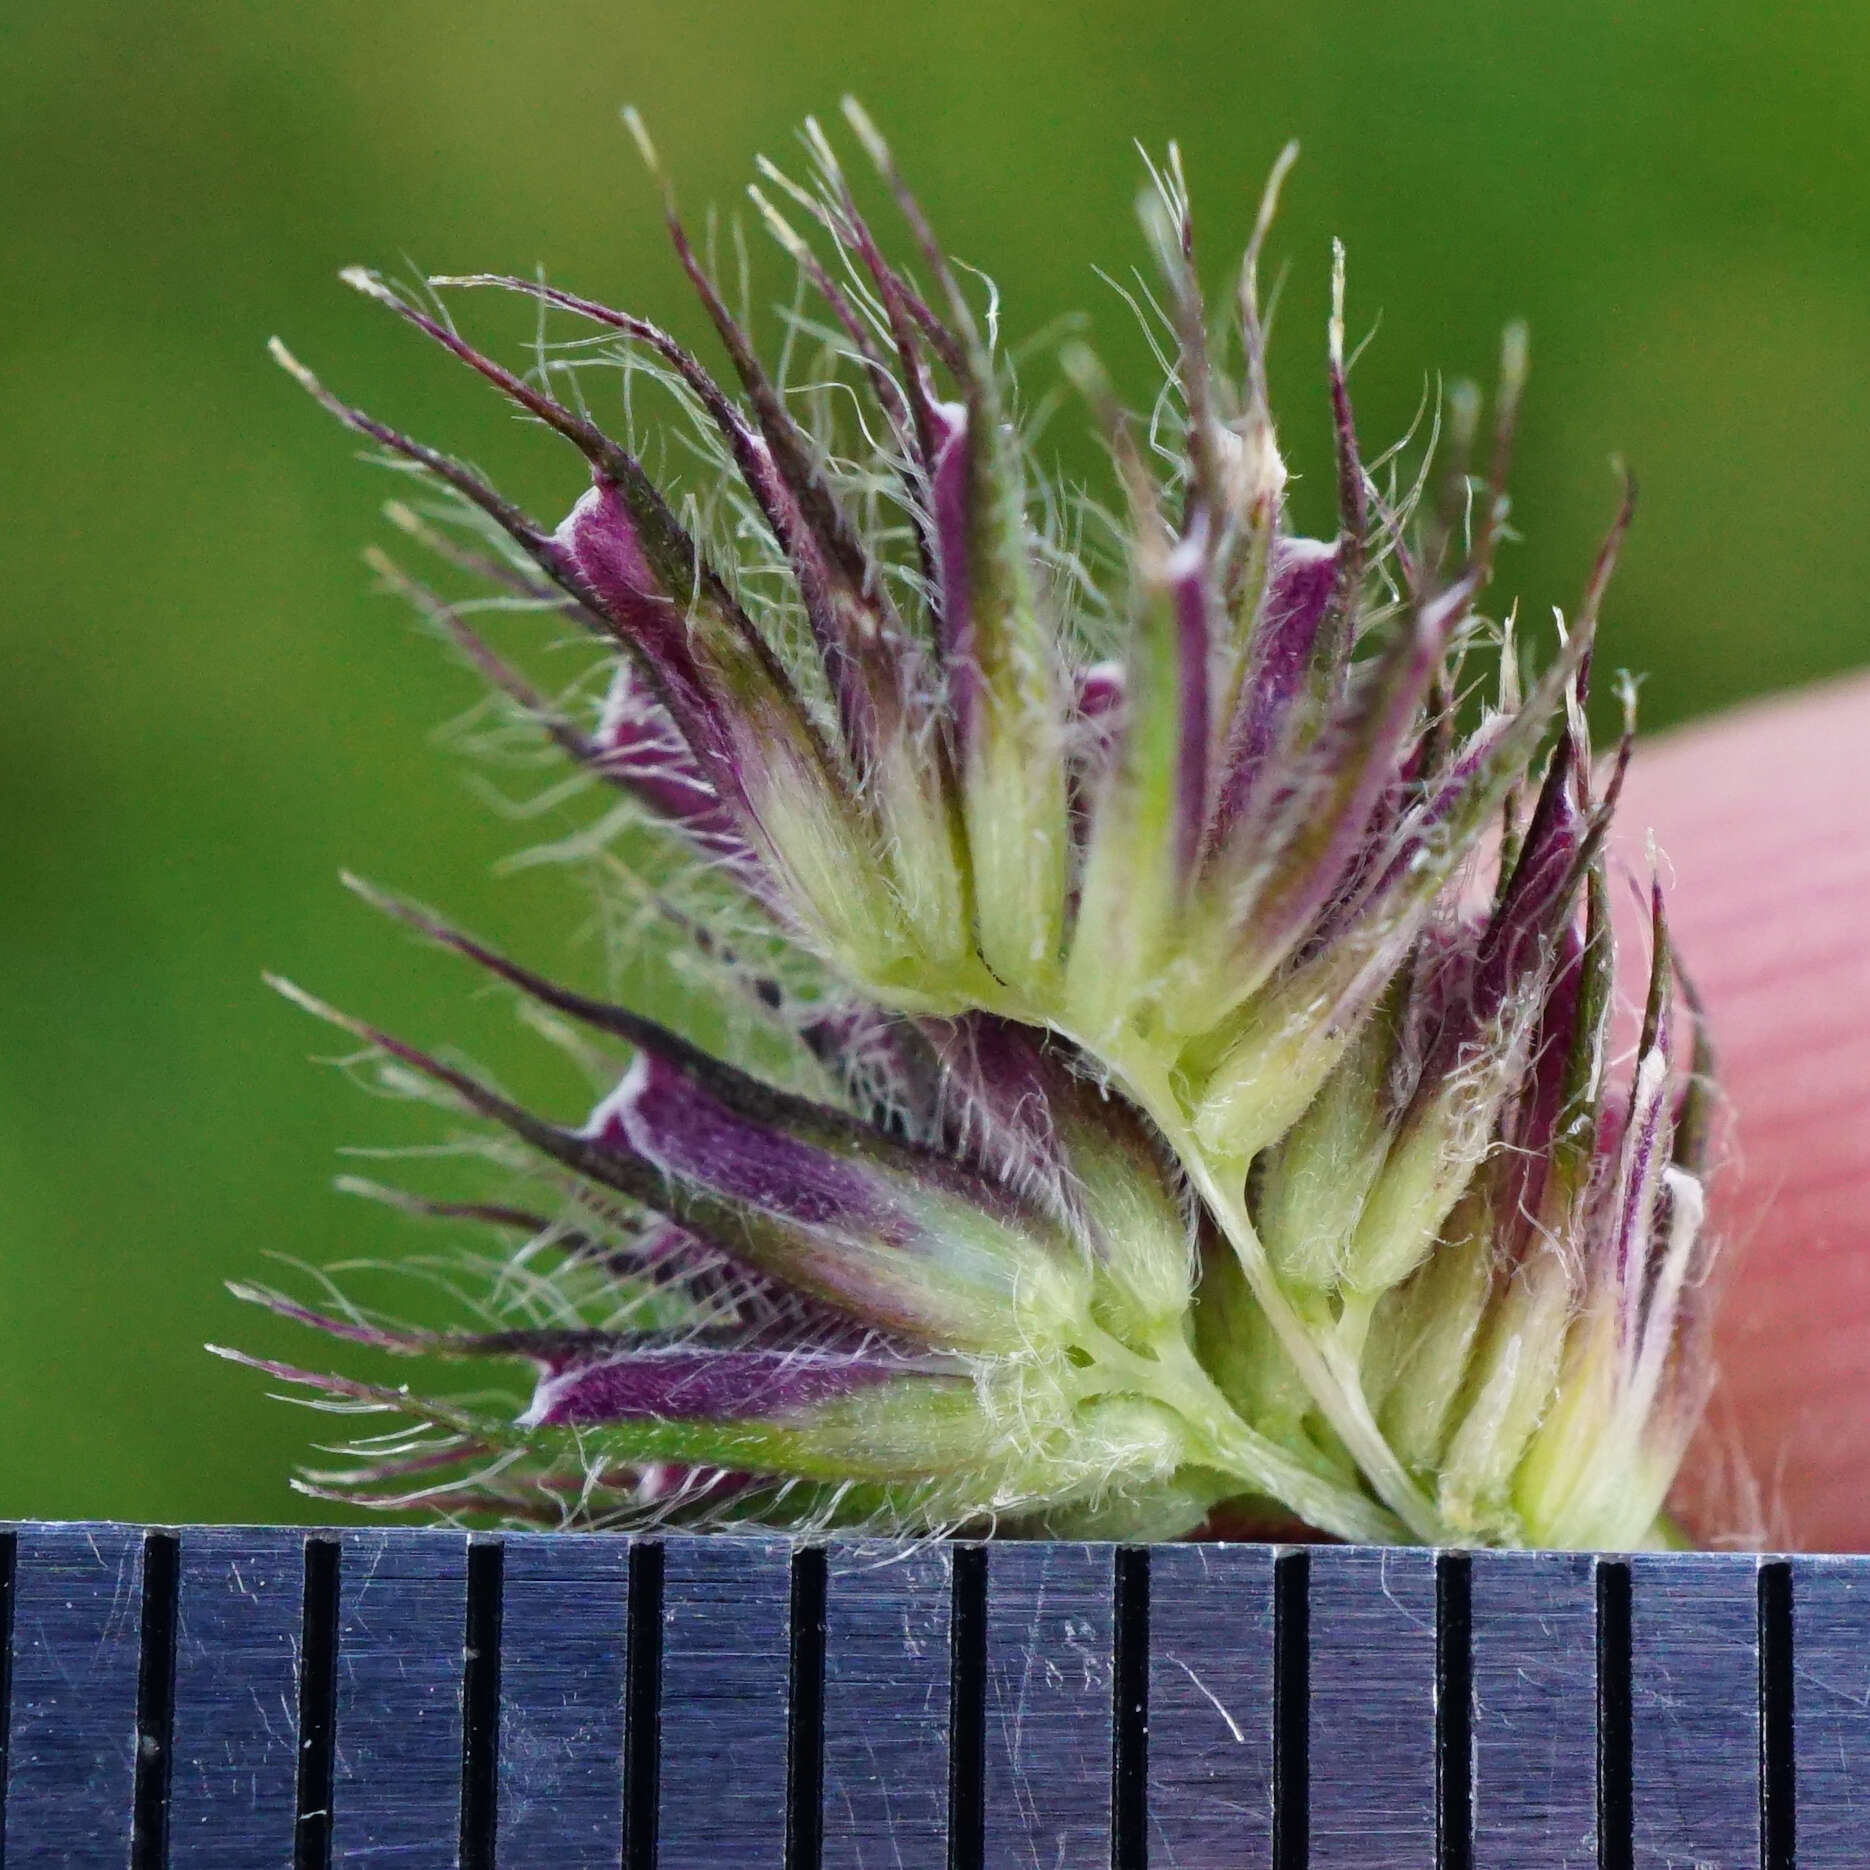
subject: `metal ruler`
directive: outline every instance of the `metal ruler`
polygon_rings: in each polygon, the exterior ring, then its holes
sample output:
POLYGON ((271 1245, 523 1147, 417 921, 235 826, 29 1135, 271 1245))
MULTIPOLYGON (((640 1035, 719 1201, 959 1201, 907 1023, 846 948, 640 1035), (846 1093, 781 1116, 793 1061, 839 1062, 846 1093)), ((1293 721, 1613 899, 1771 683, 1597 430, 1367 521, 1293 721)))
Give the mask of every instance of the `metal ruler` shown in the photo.
POLYGON ((792 1544, 763 1540, 22 1524, 0 1532, 5 1866, 308 1870, 349 1863, 405 1870, 1108 1870, 1845 1870, 1870 1867, 1870 1559, 1444 1553, 1340 1547, 792 1544))

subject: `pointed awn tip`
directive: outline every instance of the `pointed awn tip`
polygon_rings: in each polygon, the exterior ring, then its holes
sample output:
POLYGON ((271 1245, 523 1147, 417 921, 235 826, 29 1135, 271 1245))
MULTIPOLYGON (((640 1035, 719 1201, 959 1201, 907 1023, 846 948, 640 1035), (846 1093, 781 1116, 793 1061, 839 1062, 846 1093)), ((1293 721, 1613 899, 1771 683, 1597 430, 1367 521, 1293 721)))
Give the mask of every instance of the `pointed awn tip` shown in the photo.
POLYGON ((352 289, 376 301, 393 307, 399 304, 397 296, 376 271, 361 265, 350 265, 341 269, 338 275, 339 280, 352 289))
POLYGON ((295 356, 279 336, 271 336, 267 341, 267 351, 272 360, 305 389, 314 394, 321 393, 322 387, 316 375, 295 356))
POLYGON ((659 182, 664 178, 659 156, 638 106, 632 104, 624 106, 621 112, 621 120, 632 139, 646 168, 659 182))
POLYGON ((878 168, 887 171, 893 167, 893 159, 888 145, 875 123, 853 94, 845 94, 840 101, 840 108, 845 119, 864 147, 867 155, 878 168))
POLYGON ((378 1035, 358 1021, 298 985, 286 977, 268 970, 262 973, 263 982, 287 1001, 315 1017, 366 1040, 377 1043, 378 1035))

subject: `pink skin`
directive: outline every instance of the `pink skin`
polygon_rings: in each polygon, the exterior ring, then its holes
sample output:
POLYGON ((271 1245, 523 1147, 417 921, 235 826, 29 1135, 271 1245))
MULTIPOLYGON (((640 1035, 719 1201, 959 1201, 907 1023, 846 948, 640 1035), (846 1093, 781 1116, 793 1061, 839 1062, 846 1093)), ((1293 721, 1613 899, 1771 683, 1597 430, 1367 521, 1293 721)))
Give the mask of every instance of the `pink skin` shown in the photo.
POLYGON ((1860 678, 1770 702, 1651 741, 1637 752, 1619 818, 1618 856, 1642 867, 1644 831, 1654 829, 1678 947, 1708 1005, 1735 1142, 1715 1191, 1712 1222, 1731 1243, 1717 1333, 1720 1376, 1712 1413, 1679 1504, 1703 1537, 1730 1533, 1810 1550, 1870 1550, 1870 775, 1870 680, 1860 678))

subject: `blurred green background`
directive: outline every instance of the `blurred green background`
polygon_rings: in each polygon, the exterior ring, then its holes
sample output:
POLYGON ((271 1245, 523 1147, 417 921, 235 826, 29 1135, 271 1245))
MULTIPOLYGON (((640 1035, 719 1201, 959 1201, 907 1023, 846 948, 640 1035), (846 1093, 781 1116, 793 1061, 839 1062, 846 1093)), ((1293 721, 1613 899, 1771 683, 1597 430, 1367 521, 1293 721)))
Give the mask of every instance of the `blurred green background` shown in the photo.
POLYGON ((1355 379, 1366 436, 1399 433, 1432 373, 1488 372, 1504 320, 1531 319, 1535 366, 1508 580, 1536 609, 1571 601, 1615 495, 1606 460, 1621 450, 1642 476, 1645 504, 1610 613, 1609 655, 1644 671, 1652 727, 1864 660, 1869 569, 1870 15, 1845 5, 1308 0, 1025 0, 1025 4, 571 0, 197 0, 60 0, 0 16, 1 504, 10 541, 0 599, 0 981, 0 1515, 321 1518, 283 1482, 318 1425, 198 1348, 205 1338, 308 1353, 220 1290, 274 1251, 316 1262, 411 1245, 410 1227, 327 1192, 341 1143, 418 1133, 307 1056, 336 1048, 258 984, 270 965, 412 1034, 519 1057, 509 1026, 465 1006, 470 983, 364 916, 334 884, 341 863, 394 883, 553 963, 581 910, 560 882, 491 871, 526 834, 490 810, 433 731, 472 700, 472 686, 379 595, 356 560, 392 490, 265 360, 275 330, 340 388, 493 466, 542 509, 573 496, 580 472, 332 277, 346 261, 447 270, 534 267, 701 336, 615 111, 640 102, 691 207, 735 200, 758 150, 787 156, 796 120, 855 90, 888 128, 951 246, 998 277, 1015 334, 1084 305, 1098 345, 1140 395, 1143 364, 1129 316, 1089 269, 1136 262, 1134 139, 1182 139, 1213 270, 1244 235, 1263 171, 1289 135, 1305 145, 1274 245, 1293 268, 1275 337, 1285 439, 1315 503, 1327 461, 1318 381, 1328 237, 1348 241, 1354 326, 1382 325, 1355 379))

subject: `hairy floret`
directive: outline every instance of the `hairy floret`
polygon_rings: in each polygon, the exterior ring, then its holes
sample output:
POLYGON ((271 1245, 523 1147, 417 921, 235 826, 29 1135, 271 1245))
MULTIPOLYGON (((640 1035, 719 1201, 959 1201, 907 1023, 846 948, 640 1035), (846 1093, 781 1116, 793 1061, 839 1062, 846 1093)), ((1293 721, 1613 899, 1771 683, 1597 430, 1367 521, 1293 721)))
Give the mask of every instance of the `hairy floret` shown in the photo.
POLYGON ((364 1042, 390 1082, 472 1116, 510 1187, 468 1202, 368 1191, 499 1239, 473 1329, 421 1330, 247 1286, 242 1294, 371 1351, 531 1367, 531 1398, 506 1410, 264 1363, 333 1406, 402 1420, 306 1484, 337 1497, 550 1524, 711 1523, 1074 1531, 1144 1539, 1291 1517, 1347 1539, 1630 1546, 1652 1538, 1701 1401, 1710 1247, 1703 1231, 1709 1054, 1654 893, 1645 1020, 1628 1068, 1612 1068, 1616 973, 1605 840, 1629 747, 1595 760, 1584 712, 1594 635, 1629 496, 1573 615, 1528 676, 1512 620, 1487 614, 1525 342, 1508 333, 1488 465, 1473 469, 1479 403, 1462 391, 1413 485, 1365 464, 1347 387, 1341 250, 1326 348, 1339 518, 1329 540, 1295 534, 1268 396, 1258 270, 1287 151, 1222 314, 1203 302, 1180 157, 1152 169, 1144 216, 1161 283, 1143 293, 1165 379, 1139 422, 1081 349, 1064 357, 1114 465, 1114 500, 1065 496, 1041 469, 993 300, 945 254, 867 117, 848 121, 908 230, 913 268, 888 258, 828 137, 808 124, 805 183, 766 163, 753 203, 800 278, 781 368, 771 371, 667 199, 670 235, 731 368, 730 388, 668 332, 553 285, 491 276, 432 280, 412 296, 361 270, 346 275, 576 451, 590 481, 555 525, 533 520, 467 467, 343 403, 280 351, 317 400, 438 497, 395 523, 512 609, 588 631, 602 669, 557 697, 538 687, 450 600, 380 558, 379 568, 486 678, 505 713, 603 792, 605 810, 558 854, 595 867, 626 939, 679 957, 714 1050, 631 1008, 560 986, 421 909, 366 889, 374 904, 503 983, 600 1078, 587 1113, 543 1118, 459 1066, 298 996, 364 1042), (510 370, 459 335, 442 294, 520 293, 547 319, 531 369, 510 370), (651 471, 636 411, 653 393, 670 409, 685 472, 651 471), (1497 653, 1491 699, 1470 671, 1497 653))

